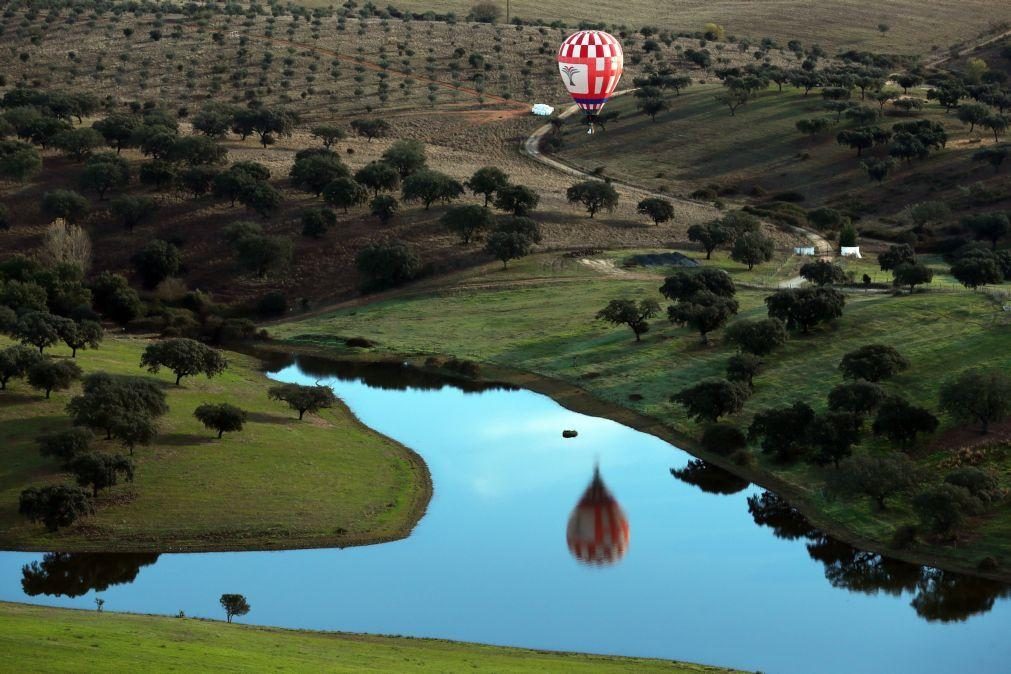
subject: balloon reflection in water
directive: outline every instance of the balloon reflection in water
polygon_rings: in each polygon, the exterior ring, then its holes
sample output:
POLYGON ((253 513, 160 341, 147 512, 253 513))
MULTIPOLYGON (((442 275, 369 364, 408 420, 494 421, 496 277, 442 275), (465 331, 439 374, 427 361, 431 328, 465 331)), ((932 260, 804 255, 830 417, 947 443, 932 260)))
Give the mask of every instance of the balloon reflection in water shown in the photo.
POLYGON ((592 481, 571 514, 567 525, 567 543, 571 554, 583 563, 598 565, 607 565, 616 563, 624 556, 628 548, 630 536, 629 523, 619 504, 610 493, 600 477, 599 469, 595 468, 592 481))

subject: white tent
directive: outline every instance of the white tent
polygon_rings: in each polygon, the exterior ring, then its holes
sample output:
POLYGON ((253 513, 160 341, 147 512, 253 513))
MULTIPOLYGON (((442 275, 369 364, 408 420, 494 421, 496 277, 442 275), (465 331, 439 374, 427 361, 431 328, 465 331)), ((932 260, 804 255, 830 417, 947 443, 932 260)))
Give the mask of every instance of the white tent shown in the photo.
POLYGON ((546 104, 540 103, 533 105, 531 109, 532 114, 539 116, 551 116, 554 112, 554 108, 546 104))
POLYGON ((862 256, 860 252, 860 248, 857 246, 843 246, 840 250, 840 255, 844 257, 853 257, 862 259, 862 256))
POLYGON ((814 256, 816 252, 813 246, 807 247, 794 247, 794 255, 809 256, 814 256))

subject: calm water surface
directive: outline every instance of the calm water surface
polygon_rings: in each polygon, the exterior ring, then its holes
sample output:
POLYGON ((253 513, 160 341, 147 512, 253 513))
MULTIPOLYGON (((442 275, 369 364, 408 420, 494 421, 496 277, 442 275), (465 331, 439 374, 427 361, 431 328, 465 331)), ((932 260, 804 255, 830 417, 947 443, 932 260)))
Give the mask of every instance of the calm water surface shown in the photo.
POLYGON ((293 627, 424 636, 551 649, 676 658, 768 672, 1007 672, 1011 658, 1011 608, 1006 587, 867 555, 822 536, 776 498, 701 463, 663 441, 610 421, 569 412, 545 396, 518 389, 462 390, 425 377, 369 367, 326 369, 305 359, 271 375, 280 381, 330 384, 365 423, 419 451, 431 469, 436 493, 424 518, 407 540, 359 548, 251 553, 45 556, 33 553, 0 553, 0 599, 92 608, 97 587, 109 610, 222 617, 216 598, 226 591, 246 594, 253 610, 242 622, 293 627), (609 569, 583 566, 570 556, 565 541, 566 518, 591 476, 595 460, 631 522, 631 547, 623 561, 609 569), (561 429, 578 429, 576 439, 561 439, 561 429))

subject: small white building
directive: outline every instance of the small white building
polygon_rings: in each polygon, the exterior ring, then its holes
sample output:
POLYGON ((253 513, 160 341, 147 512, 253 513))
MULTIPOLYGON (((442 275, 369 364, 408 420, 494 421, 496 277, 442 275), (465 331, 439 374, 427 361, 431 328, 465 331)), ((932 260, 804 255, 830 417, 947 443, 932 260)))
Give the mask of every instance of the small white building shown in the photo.
POLYGON ((860 259, 862 259, 859 246, 843 246, 840 250, 840 255, 843 257, 854 257, 860 259))
POLYGON ((531 109, 531 113, 538 116, 551 116, 554 112, 554 108, 546 104, 540 103, 533 105, 531 109))
POLYGON ((814 256, 816 253, 815 247, 811 246, 801 246, 794 248, 794 254, 802 256, 814 256))

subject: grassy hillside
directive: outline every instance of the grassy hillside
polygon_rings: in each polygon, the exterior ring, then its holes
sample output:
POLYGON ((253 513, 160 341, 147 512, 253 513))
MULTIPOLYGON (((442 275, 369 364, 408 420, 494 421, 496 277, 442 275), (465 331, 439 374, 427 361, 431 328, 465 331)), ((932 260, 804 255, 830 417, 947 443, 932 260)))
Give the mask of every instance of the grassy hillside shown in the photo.
MULTIPOLYGON (((229 369, 216 379, 186 378, 180 387, 173 386, 174 377, 165 371, 152 376, 165 385, 170 412, 160 421, 160 432, 153 446, 136 449, 136 480, 100 493, 97 514, 53 535, 17 515, 18 495, 26 486, 73 480, 37 452, 35 440, 38 435, 71 426, 63 408, 75 391, 55 393, 48 402, 22 380, 12 381, 0 396, 0 547, 76 551, 252 549, 342 545, 399 538, 407 534, 426 507, 430 486, 426 467, 408 449, 362 426, 344 405, 300 422, 287 406, 267 399, 268 381, 252 358, 229 352, 229 369), (243 432, 227 434, 219 441, 193 417, 193 409, 205 402, 228 402, 249 411, 249 421, 243 432)), ((138 363, 146 341, 139 339, 109 338, 99 350, 79 352, 77 360, 86 373, 97 371, 141 375, 138 363)), ((119 445, 102 440, 99 449, 124 453, 119 445)), ((54 357, 70 356, 64 348, 53 348, 54 357)))
POLYGON ((144 671, 359 671, 436 672, 474 670, 501 672, 532 672, 553 671, 713 673, 730 670, 669 661, 537 651, 436 640, 288 630, 225 624, 221 622, 140 615, 89 612, 0 603, 0 647, 10 668, 31 672, 144 671))
MULTIPOLYGON (((676 0, 660 4, 639 0, 619 4, 597 0, 582 2, 559 0, 547 3, 530 0, 510 0, 511 15, 527 19, 562 20, 574 25, 582 21, 598 21, 637 28, 645 24, 680 31, 698 31, 707 22, 720 23, 730 34, 757 39, 768 36, 781 40, 798 39, 832 48, 854 48, 896 53, 925 54, 971 37, 997 23, 1011 20, 1011 8, 998 0, 939 0, 928 3, 900 0, 873 2, 866 0, 844 0, 830 3, 799 0, 768 0, 761 2, 742 0, 676 0), (886 33, 878 29, 880 22, 889 26, 886 33)), ((469 0, 401 0, 395 4, 398 8, 416 11, 453 11, 463 18, 474 3, 469 0)), ((333 5, 329 0, 299 0, 300 4, 312 7, 333 5)))
MULTIPOLYGON (((641 344, 635 344, 629 329, 608 327, 592 318, 611 298, 658 298, 659 277, 624 273, 599 274, 586 267, 581 278, 570 267, 556 279, 544 278, 545 264, 528 283, 514 277, 496 286, 500 271, 488 271, 483 287, 474 280, 418 297, 393 299, 273 328, 274 337, 331 348, 337 336, 363 335, 391 351, 409 354, 441 353, 517 368, 574 384, 602 400, 633 409, 692 436, 701 429, 667 399, 671 394, 706 377, 722 376, 727 359, 736 349, 716 338, 710 347, 700 345, 698 335, 657 319, 641 344)), ((837 367, 842 354, 868 343, 892 344, 910 359, 913 367, 885 385, 887 389, 936 410, 940 383, 968 367, 1011 368, 1011 354, 1007 350, 1009 315, 981 293, 931 291, 908 296, 850 294, 843 318, 830 328, 805 336, 795 335, 783 349, 768 357, 744 411, 728 420, 745 426, 756 411, 801 400, 822 409, 827 392, 841 380, 837 367)), ((824 470, 804 464, 784 467, 755 452, 759 472, 783 480, 789 494, 865 539, 887 542, 896 526, 915 519, 907 505, 876 513, 865 501, 826 500, 821 490, 824 470)), ((931 552, 972 565, 985 554, 1011 560, 1011 505, 1004 505, 980 526, 987 534, 956 550, 931 552)), ((739 290, 740 318, 764 317, 767 291, 739 290)), ((962 440, 951 437, 923 450, 919 460, 932 468, 949 455, 962 440)), ((867 439, 861 451, 878 451, 888 446, 879 440, 867 439)), ((1011 486, 1007 462, 997 465, 1007 485, 1011 486)), ((942 417, 942 429, 951 429, 952 422, 942 417)))

